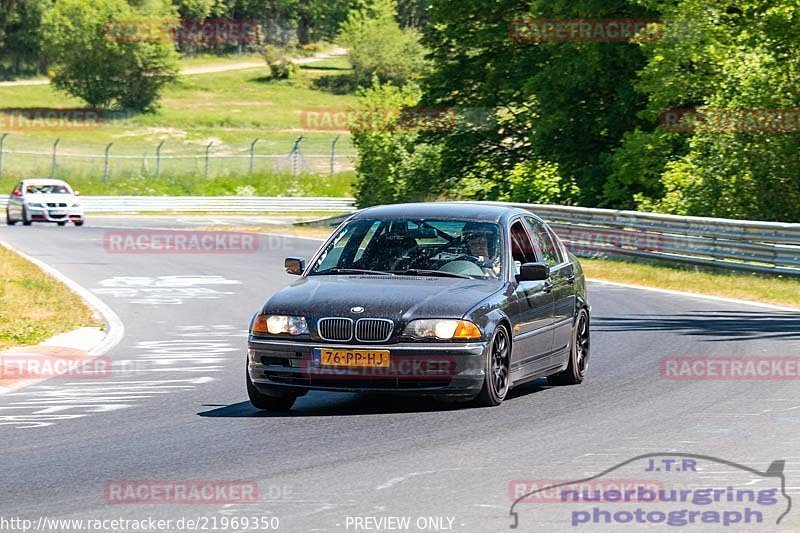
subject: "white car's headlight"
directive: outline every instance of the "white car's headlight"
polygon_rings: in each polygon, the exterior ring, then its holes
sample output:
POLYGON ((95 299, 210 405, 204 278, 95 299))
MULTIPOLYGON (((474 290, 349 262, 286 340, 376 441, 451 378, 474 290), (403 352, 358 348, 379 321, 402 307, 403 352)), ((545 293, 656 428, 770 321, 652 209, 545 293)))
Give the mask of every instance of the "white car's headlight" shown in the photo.
POLYGON ((80 207, 80 203, 73 203, 71 206, 71 207, 76 208, 80 207))
POLYGON ((40 203, 31 202, 27 203, 28 208, 29 207, 38 208, 43 208, 43 205, 40 203))
POLYGON ((474 323, 465 320, 449 319, 421 319, 419 320, 414 320, 407 325, 405 329, 405 335, 421 339, 458 340, 473 340, 481 338, 481 331, 474 323))
POLYGON ((304 316, 268 315, 260 314, 256 319, 253 325, 252 334, 268 334, 277 335, 281 334, 300 335, 309 333, 307 322, 304 316))

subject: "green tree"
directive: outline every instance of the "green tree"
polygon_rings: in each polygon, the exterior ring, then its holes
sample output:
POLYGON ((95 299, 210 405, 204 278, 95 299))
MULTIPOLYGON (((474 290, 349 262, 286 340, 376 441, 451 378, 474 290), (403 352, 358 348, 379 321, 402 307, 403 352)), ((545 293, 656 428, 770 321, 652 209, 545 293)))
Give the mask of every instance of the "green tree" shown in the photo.
POLYGON ((43 27, 44 50, 53 70, 52 82, 56 87, 84 100, 92 106, 131 108, 145 110, 154 104, 162 87, 177 76, 177 56, 171 42, 161 36, 150 38, 140 28, 152 28, 151 20, 175 20, 172 8, 158 0, 146 1, 146 11, 139 11, 123 0, 96 0, 90 3, 79 0, 61 0, 44 16, 43 27))
POLYGON ((646 99, 634 89, 637 70, 644 65, 644 55, 637 45, 624 42, 518 42, 510 36, 511 22, 516 19, 569 18, 645 18, 653 15, 652 10, 629 1, 601 2, 594 0, 565 1, 537 0, 533 1, 499 0, 488 4, 479 0, 463 0, 456 10, 447 0, 433 0, 429 12, 433 22, 424 29, 424 42, 431 51, 434 70, 424 83, 423 107, 487 109, 488 121, 482 127, 457 129, 424 136, 423 141, 442 144, 442 181, 450 182, 452 190, 460 190, 460 180, 486 181, 485 191, 505 194, 494 182, 505 179, 533 160, 556 165, 568 191, 575 196, 564 200, 589 206, 602 204, 604 183, 611 172, 611 154, 619 145, 625 132, 632 130, 641 122, 636 113, 645 107, 646 99))
POLYGON ((658 42, 642 45, 648 60, 638 87, 650 99, 645 115, 651 126, 627 138, 623 146, 614 156, 617 168, 610 183, 618 190, 620 183, 630 187, 640 208, 680 214, 793 221, 800 220, 800 160, 797 156, 800 134, 796 131, 742 130, 741 123, 725 131, 700 125, 688 132, 674 132, 657 125, 661 114, 670 108, 695 108, 711 117, 727 112, 733 117, 743 118, 752 112, 772 113, 800 108, 799 66, 796 59, 800 44, 800 5, 797 1, 783 2, 746 1, 733 4, 719 0, 684 0, 663 8, 665 16, 677 30, 692 28, 691 32, 681 31, 658 42), (618 164, 638 157, 641 163, 629 165, 618 164), (654 147, 647 152, 642 147, 654 147))
POLYGON ((0 0, 0 61, 7 61, 10 65, 9 71, 12 77, 27 72, 39 72, 45 67, 41 52, 41 41, 40 28, 43 15, 52 5, 51 0, 0 0))

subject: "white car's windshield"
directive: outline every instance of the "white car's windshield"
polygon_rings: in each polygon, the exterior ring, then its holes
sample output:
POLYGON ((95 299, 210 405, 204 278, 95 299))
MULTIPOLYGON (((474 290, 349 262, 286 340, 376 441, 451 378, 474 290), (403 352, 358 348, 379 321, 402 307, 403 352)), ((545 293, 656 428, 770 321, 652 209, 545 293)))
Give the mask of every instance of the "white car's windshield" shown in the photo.
POLYGON ((500 226, 495 223, 464 221, 408 219, 359 219, 348 224, 340 230, 312 267, 310 275, 366 273, 428 275, 484 279, 500 277, 502 262, 500 226))
POLYGON ((41 184, 39 185, 28 185, 26 188, 26 194, 71 194, 71 191, 65 185, 51 184, 41 184))

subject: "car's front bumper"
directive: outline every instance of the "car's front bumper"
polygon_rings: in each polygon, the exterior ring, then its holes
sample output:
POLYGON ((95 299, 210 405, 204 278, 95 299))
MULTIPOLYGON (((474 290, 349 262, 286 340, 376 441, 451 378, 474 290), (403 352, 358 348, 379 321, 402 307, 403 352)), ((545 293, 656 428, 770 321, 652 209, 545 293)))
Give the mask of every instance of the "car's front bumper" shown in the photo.
POLYGON ((82 208, 66 207, 34 207, 26 204, 26 210, 30 220, 38 222, 56 222, 79 221, 83 221, 84 217, 84 213, 82 208))
POLYGON ((273 392, 278 388, 288 392, 302 393, 308 390, 411 393, 421 395, 440 395, 465 398, 478 395, 484 382, 487 343, 403 343, 379 345, 359 345, 316 343, 312 341, 298 342, 251 337, 248 344, 248 370, 250 379, 257 389, 273 392), (385 369, 326 367, 314 360, 314 352, 316 348, 324 349, 359 350, 388 350, 390 354, 390 367, 385 369))

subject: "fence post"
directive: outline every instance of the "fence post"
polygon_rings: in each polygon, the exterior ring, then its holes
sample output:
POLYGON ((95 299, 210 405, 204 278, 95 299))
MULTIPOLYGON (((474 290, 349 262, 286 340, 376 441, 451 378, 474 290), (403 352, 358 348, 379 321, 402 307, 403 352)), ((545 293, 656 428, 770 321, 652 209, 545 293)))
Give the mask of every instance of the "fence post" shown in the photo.
POLYGON ((109 152, 114 143, 109 143, 105 149, 104 166, 104 183, 107 183, 109 178, 109 152))
POLYGON ((298 173, 298 167, 300 152, 299 145, 305 137, 301 136, 296 139, 292 151, 292 175, 297 177, 298 173))
POLYGON ((210 162, 209 157, 210 157, 209 153, 212 146, 213 145, 213 141, 206 146, 205 155, 205 178, 207 179, 209 176, 209 166, 210 162))
POLYGON ((332 176, 335 172, 335 153, 336 145, 340 137, 338 134, 335 139, 333 141, 331 146, 330 167, 330 173, 332 176))
POLYGON ((252 174, 254 170, 254 163, 255 147, 256 143, 261 139, 257 138, 255 139, 254 139, 250 146, 250 154, 249 169, 249 173, 252 174))
POLYGON ((157 147, 156 154, 156 177, 160 177, 161 167, 161 150, 166 141, 162 140, 157 147))
POLYGON ((57 164, 57 148, 60 142, 60 137, 54 143, 53 147, 52 160, 50 176, 51 179, 54 178, 57 164))
POLYGON ((2 179, 3 173, 3 145, 6 138, 9 134, 5 133, 0 136, 0 179, 2 179))

